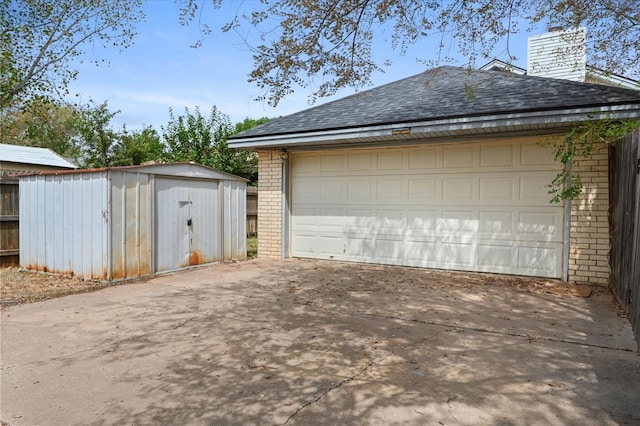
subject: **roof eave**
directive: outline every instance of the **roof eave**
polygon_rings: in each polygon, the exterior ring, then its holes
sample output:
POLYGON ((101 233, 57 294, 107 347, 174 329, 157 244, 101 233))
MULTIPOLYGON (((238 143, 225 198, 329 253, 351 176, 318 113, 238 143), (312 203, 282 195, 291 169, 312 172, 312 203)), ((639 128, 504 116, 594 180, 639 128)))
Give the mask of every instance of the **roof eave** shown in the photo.
POLYGON ((535 130, 567 129, 580 122, 591 121, 602 119, 629 119, 640 118, 640 103, 599 107, 578 108, 549 111, 539 111, 464 117, 399 123, 297 133, 239 138, 228 141, 231 148, 251 149, 286 148, 332 145, 341 142, 371 141, 378 139, 387 141, 397 139, 436 139, 447 137, 504 133, 511 131, 535 130))

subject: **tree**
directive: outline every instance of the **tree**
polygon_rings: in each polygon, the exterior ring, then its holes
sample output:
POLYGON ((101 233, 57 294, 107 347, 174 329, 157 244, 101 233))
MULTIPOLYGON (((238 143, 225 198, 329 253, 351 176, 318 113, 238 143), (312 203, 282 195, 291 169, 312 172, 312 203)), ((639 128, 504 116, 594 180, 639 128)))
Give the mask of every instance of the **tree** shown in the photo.
MULTIPOLYGON (((251 185, 257 185, 258 181, 258 158, 257 153, 246 151, 239 151, 235 154, 238 158, 237 163, 238 165, 234 174, 236 174, 249 179, 251 185)), ((236 134, 250 129, 262 124, 269 122, 271 118, 263 117, 258 119, 246 118, 241 122, 236 123, 234 134, 236 134)))
MULTIPOLYGON (((449 61, 457 54, 467 58, 469 67, 473 68, 477 59, 487 60, 501 42, 506 44, 504 61, 510 62, 516 59, 510 52, 509 39, 516 33, 550 25, 561 25, 567 28, 588 27, 589 63, 607 71, 640 77, 640 8, 637 0, 537 0, 533 1, 511 0, 458 0, 444 1, 422 0, 273 0, 262 2, 247 14, 239 14, 222 29, 227 31, 249 25, 259 32, 261 45, 252 46, 254 65, 248 78, 264 90, 259 98, 274 106, 297 87, 313 88, 312 98, 331 95, 343 87, 360 87, 370 84, 372 73, 382 70, 390 62, 372 57, 373 41, 386 41, 401 53, 406 53, 410 46, 420 40, 429 42, 436 59, 425 62, 430 66, 449 61)), ((202 18, 196 11, 204 5, 201 0, 189 0, 184 6, 180 18, 183 23, 202 18)), ((217 8, 223 0, 212 0, 217 8)))
POLYGON ((157 132, 150 125, 139 131, 128 131, 125 126, 117 136, 117 141, 113 149, 113 154, 110 163, 114 166, 119 166, 138 165, 148 161, 158 161, 163 157, 164 147, 157 132))
POLYGON ((110 123, 113 117, 121 111, 110 112, 106 101, 96 106, 93 102, 81 108, 79 112, 79 117, 74 125, 77 132, 82 151, 80 164, 85 167, 107 167, 112 166, 115 146, 118 139, 118 135, 112 128, 110 123))
POLYGON ((235 129, 234 134, 236 134, 250 129, 266 123, 272 120, 271 118, 264 117, 257 119, 253 119, 247 117, 241 122, 236 123, 234 127, 235 129))
MULTIPOLYGON (((141 11, 142 0, 0 0, 0 109, 5 109, 36 95, 50 96, 55 93, 60 97, 66 94, 69 82, 78 75, 72 63, 82 57, 84 50, 88 45, 94 52, 96 47, 108 47, 125 48, 130 45, 134 36, 134 25, 144 17, 141 11)), ((100 59, 94 59, 90 61, 98 64, 105 61, 100 59)))
POLYGON ((193 114, 186 107, 183 115, 176 117, 172 109, 168 109, 170 118, 166 127, 161 126, 163 140, 166 146, 165 159, 169 161, 178 162, 191 161, 214 168, 216 136, 226 138, 230 126, 228 118, 213 107, 208 118, 202 115, 197 106, 193 114))
POLYGON ((234 126, 230 124, 229 118, 215 107, 212 107, 209 118, 201 114, 199 107, 192 112, 185 108, 184 115, 176 116, 170 108, 170 120, 166 127, 162 126, 162 138, 166 147, 164 157, 166 161, 178 162, 191 161, 226 172, 244 177, 255 183, 257 179, 257 158, 254 153, 228 148, 227 138, 235 133, 248 129, 269 120, 265 118, 255 120, 248 118, 234 126))
POLYGON ((35 98, 25 103, 20 109, 12 110, 7 110, 0 117, 0 143, 4 143, 48 148, 65 157, 77 158, 79 154, 79 148, 76 143, 77 135, 74 124, 78 116, 78 110, 72 106, 41 98, 35 98))

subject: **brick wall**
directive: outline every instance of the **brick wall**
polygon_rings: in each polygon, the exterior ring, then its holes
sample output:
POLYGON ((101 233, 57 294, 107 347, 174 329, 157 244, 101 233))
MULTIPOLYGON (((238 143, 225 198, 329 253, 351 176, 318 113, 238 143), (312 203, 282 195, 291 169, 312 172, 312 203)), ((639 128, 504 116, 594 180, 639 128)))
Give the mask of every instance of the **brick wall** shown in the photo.
POLYGON ((574 159, 573 170, 577 171, 583 183, 583 194, 571 202, 571 228, 569 270, 569 279, 574 282, 590 284, 608 285, 610 272, 609 263, 609 254, 610 248, 608 215, 609 201, 608 174, 608 151, 606 147, 600 147, 588 158, 574 159))
POLYGON ((262 257, 281 258, 282 212, 282 161, 279 157, 279 150, 263 150, 258 152, 259 157, 258 170, 259 183, 258 190, 258 256, 262 257))

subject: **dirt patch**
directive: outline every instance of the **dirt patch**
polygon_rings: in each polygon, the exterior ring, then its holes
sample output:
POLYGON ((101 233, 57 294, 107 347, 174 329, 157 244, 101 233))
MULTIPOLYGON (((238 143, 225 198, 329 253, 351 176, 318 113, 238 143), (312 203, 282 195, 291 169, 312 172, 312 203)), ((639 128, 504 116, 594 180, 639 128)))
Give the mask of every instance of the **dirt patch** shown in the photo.
POLYGON ((70 294, 94 291, 105 287, 106 284, 100 282, 86 281, 77 278, 67 277, 57 275, 26 271, 18 268, 4 268, 0 270, 0 309, 16 304, 29 303, 58 297, 70 294))
POLYGON ((315 267, 323 270, 323 275, 318 278, 322 282, 318 287, 333 293, 361 291, 371 292, 382 291, 394 291, 397 287, 418 289, 428 287, 438 288, 451 287, 459 289, 476 289, 483 286, 502 287, 525 292, 566 296, 589 297, 593 294, 608 292, 607 288, 600 286, 581 285, 574 283, 567 283, 554 279, 494 274, 407 267, 400 267, 338 262, 332 262, 332 266, 328 267, 323 263, 315 267))

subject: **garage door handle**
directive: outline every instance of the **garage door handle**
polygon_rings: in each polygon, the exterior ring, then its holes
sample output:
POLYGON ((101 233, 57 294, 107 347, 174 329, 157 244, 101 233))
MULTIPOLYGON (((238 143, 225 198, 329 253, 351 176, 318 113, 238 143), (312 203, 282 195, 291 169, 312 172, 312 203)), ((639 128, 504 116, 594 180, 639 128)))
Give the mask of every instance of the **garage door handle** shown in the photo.
POLYGON ((187 222, 187 224, 190 228, 192 225, 192 219, 188 219, 187 222))

